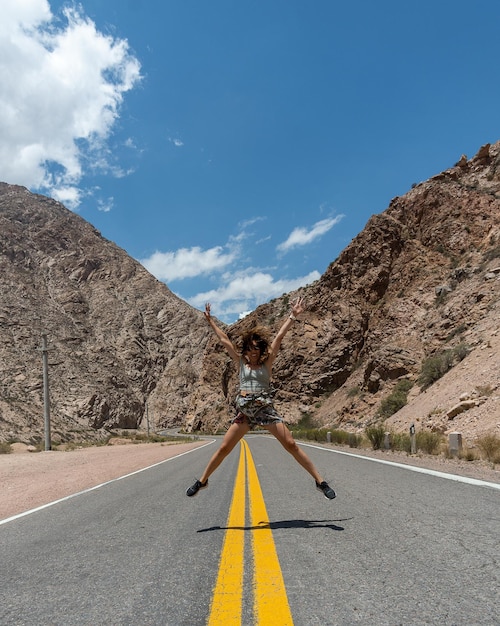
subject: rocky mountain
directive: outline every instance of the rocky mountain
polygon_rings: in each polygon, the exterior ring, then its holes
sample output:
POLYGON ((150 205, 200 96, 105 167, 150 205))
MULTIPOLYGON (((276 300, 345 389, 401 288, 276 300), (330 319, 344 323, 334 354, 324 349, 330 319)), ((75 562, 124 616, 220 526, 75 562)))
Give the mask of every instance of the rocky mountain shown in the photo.
MULTIPOLYGON (((500 309, 500 143, 484 146, 470 161, 463 155, 455 166, 412 188, 405 196, 394 198, 385 212, 371 217, 363 231, 349 244, 318 281, 301 291, 308 301, 308 312, 287 337, 275 366, 276 396, 284 414, 293 422, 307 416, 316 424, 356 431, 386 418, 386 411, 401 380, 413 386, 407 395, 408 405, 388 418, 386 426, 404 430, 413 422, 443 433, 458 429, 467 437, 490 431, 500 434, 500 309), (423 370, 434 361, 449 364, 449 372, 429 387, 420 381, 423 370), (451 409, 468 399, 470 407, 451 416, 451 409)), ((225 413, 224 400, 231 397, 235 383, 234 374, 214 343, 206 356, 191 423, 194 428, 219 426, 225 413)), ((261 307, 230 329, 234 336, 255 322, 278 327, 288 310, 288 303, 298 292, 287 295, 261 307)))
POLYGON ((30 193, 22 187, 0 184, 0 439, 19 438, 27 441, 39 438, 43 430, 42 357, 42 334, 47 333, 52 427, 54 438, 81 437, 91 429, 145 425, 146 418, 166 425, 182 423, 189 407, 192 387, 200 376, 201 358, 208 335, 203 315, 178 298, 112 242, 106 240, 89 223, 51 199, 30 193))
MULTIPOLYGON (((317 424, 354 431, 385 420, 388 427, 405 430, 411 421, 441 433, 459 429, 468 438, 487 431, 500 432, 500 398, 498 389, 500 366, 500 143, 483 146, 473 158, 462 157, 455 166, 414 187, 405 195, 393 199, 385 212, 375 215, 318 280, 299 292, 307 298, 308 309, 286 338, 274 368, 277 405, 292 423, 306 416, 317 424), (446 365, 439 379, 423 375, 435 364, 446 365), (404 392, 406 405, 392 414, 395 396, 404 392)), ((52 414, 56 437, 80 436, 89 429, 144 426, 146 415, 157 425, 214 431, 228 425, 236 382, 231 362, 208 329, 202 313, 186 305, 116 245, 102 238, 92 226, 54 201, 30 193, 24 189, 0 183, 0 440, 39 438, 43 428, 40 344, 42 331, 48 333, 52 414)), ((257 308, 252 314, 226 329, 235 340, 241 331, 259 322, 276 330, 288 314, 290 301, 298 292, 285 295, 257 308)))

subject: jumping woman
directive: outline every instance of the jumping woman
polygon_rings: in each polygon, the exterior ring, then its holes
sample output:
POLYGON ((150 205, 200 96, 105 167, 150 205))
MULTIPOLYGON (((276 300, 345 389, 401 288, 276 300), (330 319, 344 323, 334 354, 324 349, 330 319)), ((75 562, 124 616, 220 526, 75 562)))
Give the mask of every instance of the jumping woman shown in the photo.
POLYGON ((270 342, 267 328, 255 327, 242 336, 242 350, 241 355, 237 350, 225 332, 218 327, 212 318, 210 303, 206 303, 204 315, 223 346, 239 369, 239 392, 236 398, 236 414, 217 451, 213 455, 200 478, 186 491, 186 496, 195 496, 199 490, 208 487, 208 479, 246 433, 257 425, 267 429, 314 479, 318 490, 322 492, 327 499, 335 499, 336 493, 321 476, 305 452, 297 445, 285 423, 274 407, 270 391, 270 387, 273 363, 279 351, 283 338, 305 308, 303 298, 298 298, 292 303, 291 312, 274 339, 270 342))

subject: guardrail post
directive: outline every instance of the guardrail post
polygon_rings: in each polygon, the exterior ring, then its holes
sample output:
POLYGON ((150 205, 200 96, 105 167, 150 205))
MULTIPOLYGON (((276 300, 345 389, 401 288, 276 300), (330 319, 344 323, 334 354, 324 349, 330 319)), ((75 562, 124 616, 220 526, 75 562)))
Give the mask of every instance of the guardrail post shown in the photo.
POLYGON ((461 433, 457 432, 449 433, 449 451, 452 456, 457 456, 462 450, 462 437, 461 433))
POLYGON ((416 435, 415 426, 413 422, 410 426, 410 453, 412 454, 416 454, 417 449, 416 444, 416 435))
POLYGON ((386 450, 390 450, 391 448, 391 433, 389 432, 385 432, 384 437, 384 449, 386 450))
POLYGON ((44 412, 44 424, 45 446, 45 451, 51 451, 51 434, 50 411, 49 379, 48 362, 48 358, 47 335, 42 333, 42 344, 43 390, 44 412))

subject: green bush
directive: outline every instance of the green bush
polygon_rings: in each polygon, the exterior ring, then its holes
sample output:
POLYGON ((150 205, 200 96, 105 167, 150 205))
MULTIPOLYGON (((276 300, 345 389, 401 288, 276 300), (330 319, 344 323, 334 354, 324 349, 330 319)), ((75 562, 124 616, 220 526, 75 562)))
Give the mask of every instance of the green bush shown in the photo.
POLYGON ((349 433, 345 431, 334 429, 333 429, 329 431, 331 434, 331 439, 332 443, 343 445, 347 444, 349 441, 350 433, 349 433))
POLYGON ((470 347, 466 343, 461 343, 454 348, 446 350, 425 360, 422 365, 421 372, 418 381, 423 391, 428 388, 448 371, 452 368, 455 359, 459 361, 463 360, 470 351, 470 347))
POLYGON ((500 437, 494 434, 487 434, 477 439, 476 444, 486 459, 486 460, 495 464, 500 463, 500 437))
MULTIPOLYGON (((465 461, 470 462, 477 461, 478 457, 475 450, 468 447, 458 452, 458 458, 465 461)), ((449 448, 446 452, 446 456, 449 458, 453 458, 453 455, 450 453, 449 448)))
POLYGON ((320 442, 327 441, 326 430, 313 428, 297 428, 295 424, 291 429, 293 431, 293 435, 295 439, 302 439, 320 442))
POLYGON ((429 431, 421 431, 416 433, 416 442, 417 450, 421 450, 427 454, 434 455, 438 453, 440 446, 442 442, 442 436, 438 433, 433 432, 429 431))
POLYGON ((447 350, 439 354, 428 358, 423 362, 421 371, 418 381, 423 391, 426 389, 439 379, 452 367, 453 361, 453 350, 447 350))
POLYGON ((362 436, 354 433, 350 433, 349 432, 347 441, 350 448, 359 448, 362 442, 362 436))
POLYGON ((327 430, 325 429, 312 429, 310 432, 311 435, 310 438, 311 439, 318 442, 323 442, 327 441, 327 430))
POLYGON ((319 428, 299 428, 300 422, 295 425, 290 426, 295 439, 302 439, 320 442, 327 442, 328 432, 331 434, 331 442, 340 445, 350 445, 350 447, 358 447, 361 440, 361 437, 345 431, 335 429, 319 428))
POLYGON ((12 449, 10 444, 6 442, 0 442, 0 454, 7 454, 12 453, 12 449))
POLYGON ((407 402, 407 395, 403 393, 394 391, 387 397, 382 400, 378 412, 378 414, 381 418, 386 419, 391 416, 405 406, 407 402))
POLYGON ((413 384, 413 383, 405 378, 397 383, 394 389, 390 395, 382 400, 377 414, 384 419, 386 419, 404 407, 407 403, 407 395, 413 384))
POLYGON ((413 386, 413 382, 407 379, 401 379, 403 380, 399 380, 396 386, 396 390, 400 391, 404 393, 408 393, 413 386))
POLYGON ((313 429, 314 427, 314 420, 311 414, 309 413, 304 413, 300 420, 294 425, 294 429, 300 430, 304 430, 313 429))
MULTIPOLYGON (((416 448, 424 453, 433 455, 438 453, 443 440, 442 435, 429 431, 421 431, 416 433, 416 448)), ((411 439, 409 433, 391 432, 390 435, 390 446, 392 451, 402 451, 410 454, 411 450, 411 439)))
POLYGON ((365 433, 367 437, 371 443, 373 450, 377 450, 381 448, 383 444, 385 435, 385 430, 383 426, 379 426, 366 427, 365 433))
POLYGON ((411 450, 411 441, 409 433, 396 433, 392 432, 390 436, 391 450, 396 451, 402 451, 410 454, 411 450))
POLYGON ((453 349, 453 353, 454 357, 458 359, 458 361, 462 361, 467 355, 470 351, 470 347, 466 344, 464 343, 460 343, 453 349))

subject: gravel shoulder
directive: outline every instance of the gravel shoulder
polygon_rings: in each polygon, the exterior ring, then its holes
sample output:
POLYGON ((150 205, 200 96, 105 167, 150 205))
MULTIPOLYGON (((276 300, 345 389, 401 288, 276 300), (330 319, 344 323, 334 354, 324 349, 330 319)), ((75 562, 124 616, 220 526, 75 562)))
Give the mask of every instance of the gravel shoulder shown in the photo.
MULTIPOLYGON (((0 520, 4 519, 29 510, 168 459, 203 445, 207 442, 202 440, 189 443, 145 443, 83 448, 70 451, 27 452, 25 448, 18 448, 14 453, 0 455, 0 520)), ((410 456, 404 453, 377 451, 324 445, 343 452, 411 465, 500 484, 500 468, 481 461, 468 462, 462 460, 422 455, 410 456)))
POLYGON ((4 519, 92 487, 173 457, 205 444, 206 440, 189 443, 146 443, 82 448, 68 451, 27 452, 25 447, 20 447, 13 453, 0 455, 0 520, 4 519))
POLYGON ((353 449, 347 447, 329 446, 341 451, 361 456, 380 459, 406 465, 425 468, 430 470, 462 476, 484 481, 500 484, 500 465, 494 466, 490 463, 478 460, 474 461, 468 461, 456 458, 448 459, 443 456, 426 455, 419 453, 415 455, 409 455, 404 452, 361 449, 357 448, 353 449))

